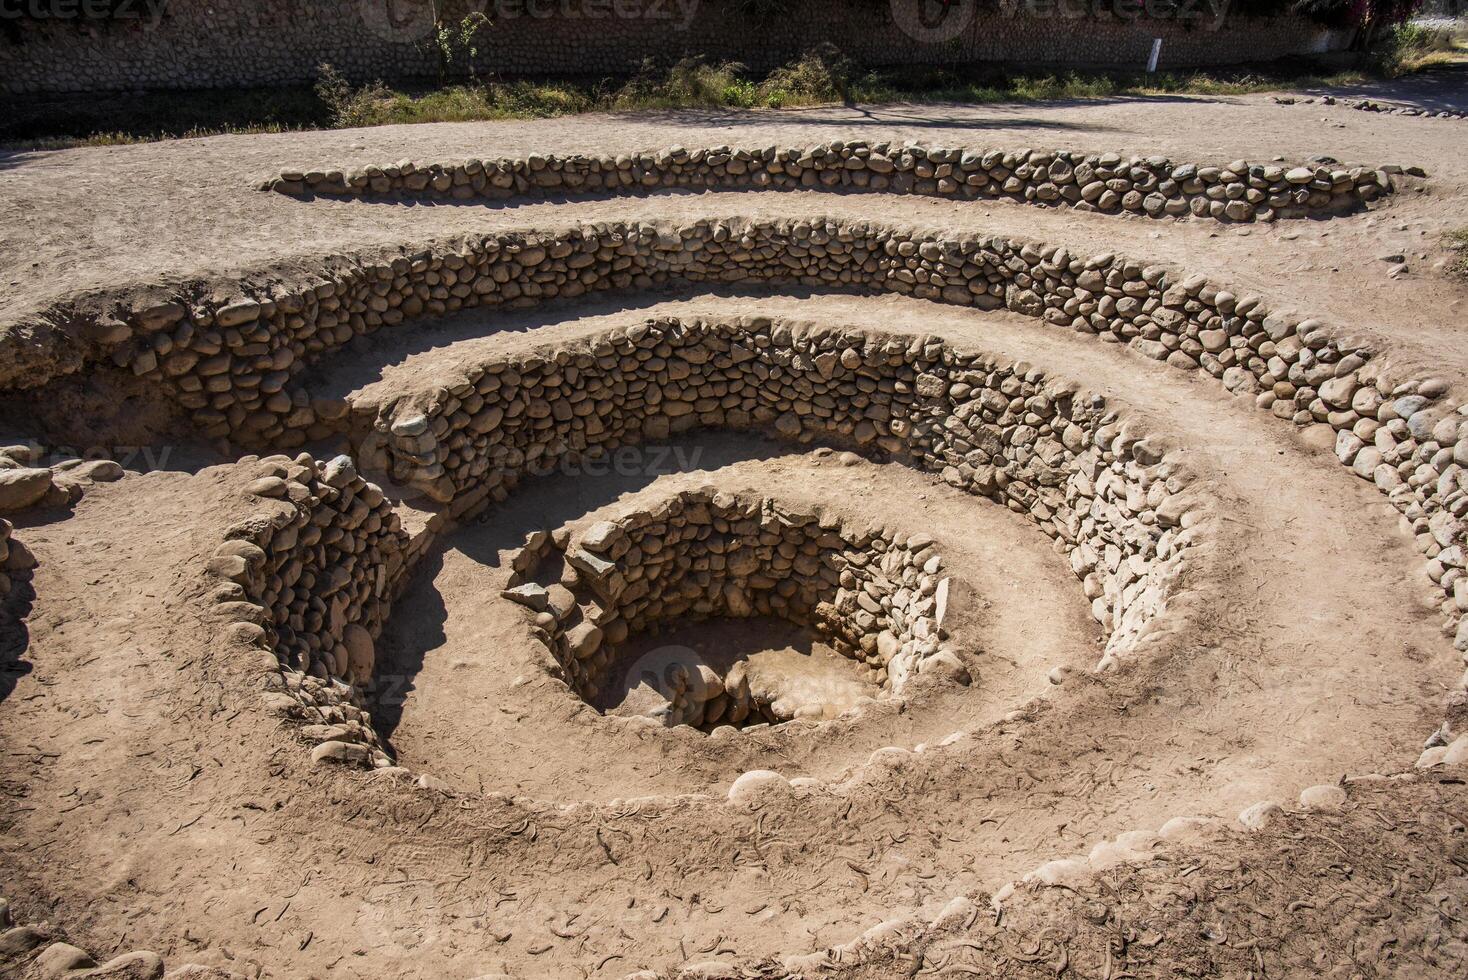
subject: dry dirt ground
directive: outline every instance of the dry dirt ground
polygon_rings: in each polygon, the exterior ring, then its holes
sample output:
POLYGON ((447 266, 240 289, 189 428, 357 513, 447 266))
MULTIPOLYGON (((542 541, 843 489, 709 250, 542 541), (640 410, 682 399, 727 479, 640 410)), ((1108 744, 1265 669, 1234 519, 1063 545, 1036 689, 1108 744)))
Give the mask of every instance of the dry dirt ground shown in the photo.
MULTIPOLYGON (((1461 976, 1468 964, 1468 768, 1412 769, 1465 665, 1443 634, 1421 556, 1381 493, 1336 464, 1330 448, 1194 375, 1016 315, 949 308, 913 299, 710 289, 626 295, 516 313, 469 311, 402 336, 383 332, 314 367, 313 385, 360 408, 441 384, 468 365, 648 317, 751 313, 935 336, 1082 384, 1177 448, 1217 526, 1145 661, 1117 674, 1092 674, 1102 636, 1066 561, 1026 519, 907 467, 736 434, 681 436, 613 472, 549 471, 450 536, 420 566, 382 634, 379 671, 396 679, 376 718, 400 763, 425 779, 313 765, 234 665, 213 651, 202 571, 252 475, 210 446, 189 444, 60 510, 24 512, 13 522, 39 563, 0 645, 0 889, 15 919, 106 958, 135 949, 253 977, 622 977, 640 970, 708 976, 1461 976), (947 627, 972 679, 821 724, 801 722, 722 737, 615 726, 531 666, 534 642, 521 611, 499 597, 526 533, 592 523, 706 484, 934 537, 955 584, 947 627), (1052 859, 1083 857, 1101 842, 1192 816, 1221 818, 1131 839, 1140 852, 1104 871, 1007 886, 1052 859), (725 794, 740 773, 766 768, 841 788, 730 805, 725 794), (1295 801, 1303 787, 1342 784, 1344 808, 1306 812, 1295 801), (1271 799, 1287 811, 1252 833, 1234 821, 1241 809, 1271 799)), ((1249 98, 1125 100, 1051 106, 837 108, 756 114, 685 113, 209 139, 0 156, 0 331, 91 293, 240 275, 262 265, 468 233, 568 226, 585 220, 822 215, 1061 242, 1079 253, 1119 252, 1207 275, 1368 338, 1402 368, 1468 384, 1468 286, 1448 277, 1441 233, 1468 225, 1468 124, 1249 98), (791 144, 846 138, 1155 154, 1205 162, 1309 158, 1421 167, 1429 174, 1371 211, 1328 220, 1235 226, 866 194, 696 192, 499 206, 297 201, 253 187, 281 168, 684 146, 791 144)), ((708 640, 753 654, 782 643, 724 624, 708 640)), ((31 953, 3 948, 0 970, 43 976, 31 953)), ((0 419, 0 442, 35 436, 30 420, 0 419)), ((102 418, 74 421, 106 436, 108 406, 80 401, 102 418)))

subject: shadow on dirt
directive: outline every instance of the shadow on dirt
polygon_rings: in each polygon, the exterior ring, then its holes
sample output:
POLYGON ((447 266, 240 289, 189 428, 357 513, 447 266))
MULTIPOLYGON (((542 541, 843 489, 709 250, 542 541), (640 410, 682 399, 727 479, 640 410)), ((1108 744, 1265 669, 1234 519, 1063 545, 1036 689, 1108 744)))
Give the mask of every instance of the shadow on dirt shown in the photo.
POLYGON ((33 607, 36 594, 31 582, 27 580, 15 580, 9 595, 0 601, 0 703, 8 698, 20 680, 34 669, 31 663, 23 659, 28 649, 29 632, 24 619, 33 607))
POLYGON ((1327 95, 1346 98, 1367 99, 1391 105, 1430 111, 1468 112, 1468 61, 1421 70, 1413 75, 1395 80, 1348 86, 1325 86, 1302 89, 1303 93, 1318 97, 1327 95))

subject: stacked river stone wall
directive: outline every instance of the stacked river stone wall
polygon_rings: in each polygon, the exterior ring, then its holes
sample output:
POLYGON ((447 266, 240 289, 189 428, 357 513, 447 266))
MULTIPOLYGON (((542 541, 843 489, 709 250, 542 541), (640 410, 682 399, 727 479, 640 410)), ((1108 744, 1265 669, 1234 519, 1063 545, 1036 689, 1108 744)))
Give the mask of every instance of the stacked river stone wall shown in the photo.
MULTIPOLYGON (((984 309, 1005 308, 1062 327, 1115 340, 1182 370, 1204 370, 1278 417, 1302 425, 1327 424, 1340 434, 1340 457, 1360 475, 1375 482, 1402 513, 1428 558, 1459 647, 1468 650, 1468 585, 1464 585, 1463 518, 1468 512, 1468 413, 1445 403, 1447 386, 1439 380, 1403 377, 1363 342, 1331 331, 1318 321, 1273 313, 1262 299, 1112 254, 1078 256, 1061 247, 974 236, 946 236, 824 220, 745 221, 708 219, 677 227, 630 222, 590 225, 558 234, 489 236, 400 256, 324 261, 321 279, 306 289, 285 289, 213 308, 180 301, 121 312, 65 365, 76 370, 90 357, 102 357, 151 379, 192 408, 205 433, 246 443, 292 446, 348 430, 351 412, 347 403, 315 400, 306 388, 292 386, 305 364, 361 333, 471 306, 510 304, 518 307, 607 289, 632 290, 686 282, 781 282, 835 290, 897 293, 984 309)), ((459 404, 451 411, 391 412, 390 442, 411 438, 419 478, 452 493, 450 474, 463 463, 445 437, 476 413, 459 404)), ((42 381, 19 349, 4 370, 6 383, 42 381)))
MULTIPOLYGON (((1338 50, 1350 42, 1351 30, 1331 30, 1300 16, 1248 17, 1218 14, 1202 5, 1139 19, 1105 3, 1094 9, 1077 6, 1066 16, 1021 4, 1002 10, 962 3, 934 24, 920 0, 842 4, 837 17, 828 2, 797 0, 782 3, 775 22, 751 15, 746 4, 721 0, 562 0, 556 4, 518 0, 220 0, 202 3, 32 3, 0 9, 0 93, 272 85, 313 81, 322 62, 330 62, 355 81, 438 78, 443 65, 433 37, 435 7, 451 28, 469 11, 489 13, 494 23, 476 33, 473 67, 480 73, 591 76, 637 72, 646 58, 665 63, 691 55, 741 62, 763 72, 776 67, 819 45, 834 45, 863 66, 1013 62, 1057 66, 1144 67, 1155 38, 1162 38, 1161 67, 1235 64, 1338 50), (52 16, 27 18, 20 8, 39 6, 52 16)), ((465 72, 472 57, 457 50, 451 70, 465 72)))
MULTIPOLYGON (((59 363, 77 369, 88 358, 104 358, 151 381, 190 411, 204 434, 259 448, 290 448, 343 431, 347 408, 292 383, 308 364, 363 332, 467 308, 506 304, 517 308, 609 290, 645 289, 691 282, 797 284, 830 290, 897 293, 984 309, 1006 309, 1086 332, 1113 336, 1180 367, 1202 367, 1234 386, 1269 374, 1258 345, 1283 342, 1299 323, 1276 318, 1264 328, 1266 310, 1258 296, 1237 297, 1197 276, 1180 281, 1164 265, 1147 266, 1113 254, 1077 257, 1064 248, 977 236, 951 237, 836 221, 704 219, 679 227, 620 221, 541 235, 505 234, 456 242, 406 255, 337 261, 316 284, 301 288, 262 287, 269 294, 216 305, 169 302, 122 313, 106 342, 89 344, 59 363)), ((1353 367, 1370 352, 1341 344, 1307 320, 1314 341, 1287 341, 1309 349, 1310 384, 1292 383, 1293 415, 1325 414, 1314 403, 1314 387, 1343 359, 1353 367)), ((47 375, 0 366, 0 382, 39 384, 47 375)), ((16 342, 6 351, 23 363, 34 346, 16 342)))
POLYGON ((254 508, 249 518, 235 527, 210 562, 210 571, 224 581, 214 596, 219 614, 236 623, 236 637, 272 649, 279 664, 265 675, 275 707, 307 723, 303 734, 318 744, 318 757, 344 761, 387 763, 361 703, 361 691, 375 679, 375 639, 390 608, 394 587, 400 583, 407 537, 394 510, 377 487, 363 480, 347 456, 320 463, 306 454, 241 460, 258 475, 246 489, 254 508))
POLYGON ((805 147, 683 148, 615 155, 534 155, 523 159, 467 160, 455 163, 416 164, 408 161, 345 172, 338 170, 287 171, 262 186, 287 194, 464 201, 674 189, 820 189, 915 194, 967 200, 1005 198, 1039 205, 1161 217, 1191 215, 1238 222, 1327 215, 1357 208, 1394 189, 1389 171, 1370 168, 1315 165, 1289 166, 1240 160, 1216 166, 1112 154, 1081 155, 1063 151, 948 148, 838 141, 805 147))
MULTIPOLYGON (((571 688, 591 704, 601 703, 620 666, 616 649, 627 637, 655 627, 714 617, 775 616, 812 629, 821 640, 862 664, 862 676, 877 688, 898 693, 928 658, 938 654, 947 585, 938 575, 943 563, 928 536, 900 537, 876 527, 850 528, 838 518, 796 512, 773 501, 701 488, 683 493, 613 521, 600 522, 558 548, 550 537, 545 548, 530 550, 537 578, 555 577, 561 584, 544 588, 528 582, 511 589, 508 596, 539 610, 536 626, 571 688)), ((703 664, 701 678, 687 678, 670 703, 656 705, 665 723, 709 728, 791 720, 800 706, 753 697, 740 665, 723 675, 703 664)))
POLYGON ((13 525, 7 520, 0 518, 0 624, 5 623, 9 615, 8 610, 11 594, 14 590, 16 581, 23 571, 19 566, 27 564, 28 554, 19 543, 13 539, 13 525))
POLYGON ((697 428, 754 429, 782 439, 819 440, 898 458, 940 474, 953 486, 994 499, 1033 519, 1069 553, 1098 619, 1113 633, 1107 656, 1129 648, 1162 605, 1190 536, 1178 533, 1187 512, 1179 494, 1184 484, 1156 447, 1119 426, 1100 398, 1048 380, 1029 367, 955 350, 933 338, 886 336, 751 317, 731 322, 660 320, 468 369, 466 379, 436 393, 431 403, 410 399, 390 405, 353 435, 359 445, 370 441, 395 480, 425 485, 443 500, 470 500, 508 491, 525 473, 569 457, 598 457, 621 446, 697 428))

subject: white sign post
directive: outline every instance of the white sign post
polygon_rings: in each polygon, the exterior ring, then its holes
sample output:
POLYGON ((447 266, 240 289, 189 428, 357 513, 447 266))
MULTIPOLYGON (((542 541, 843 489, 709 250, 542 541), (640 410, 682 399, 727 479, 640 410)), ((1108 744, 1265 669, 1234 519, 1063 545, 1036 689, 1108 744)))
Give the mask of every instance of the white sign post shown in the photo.
POLYGON ((1152 45, 1146 71, 1150 74, 1156 71, 1162 43, 1162 38, 1155 38, 1152 45))

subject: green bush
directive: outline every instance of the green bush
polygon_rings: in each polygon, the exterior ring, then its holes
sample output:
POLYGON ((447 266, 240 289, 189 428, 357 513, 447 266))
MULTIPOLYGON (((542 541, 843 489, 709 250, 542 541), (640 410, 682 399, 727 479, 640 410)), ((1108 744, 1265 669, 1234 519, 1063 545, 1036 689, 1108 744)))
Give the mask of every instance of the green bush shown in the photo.
POLYGON ((332 128, 350 128, 380 124, 384 105, 393 99, 393 92, 380 82, 358 88, 353 86, 330 63, 324 63, 318 67, 318 80, 315 86, 316 95, 329 110, 332 128))
POLYGON ((851 62, 832 46, 824 45, 808 52, 797 61, 771 72, 758 87, 767 105, 778 107, 785 105, 838 101, 846 101, 850 98, 853 68, 851 62))
POLYGON ((752 86, 742 78, 746 68, 736 63, 711 64, 701 57, 681 59, 664 74, 651 59, 644 61, 639 71, 611 96, 609 108, 619 109, 695 107, 710 107, 730 105, 752 106, 748 93, 752 86))
POLYGON ((1385 30, 1367 53, 1367 59, 1376 73, 1389 77, 1396 76, 1436 64, 1456 60, 1457 46, 1451 30, 1410 22, 1394 24, 1385 30))

